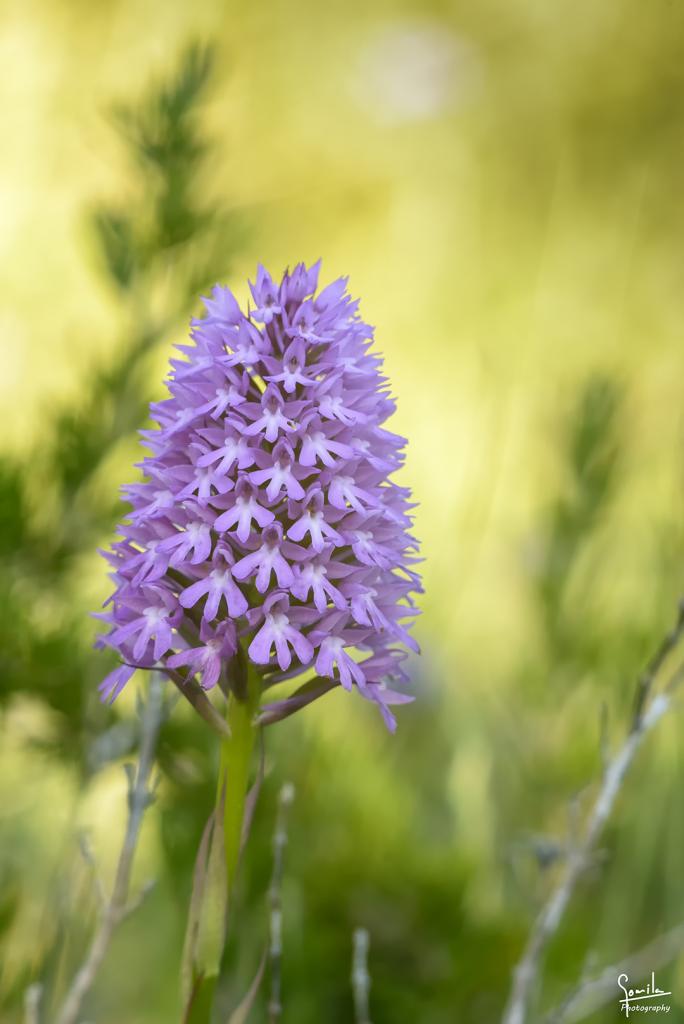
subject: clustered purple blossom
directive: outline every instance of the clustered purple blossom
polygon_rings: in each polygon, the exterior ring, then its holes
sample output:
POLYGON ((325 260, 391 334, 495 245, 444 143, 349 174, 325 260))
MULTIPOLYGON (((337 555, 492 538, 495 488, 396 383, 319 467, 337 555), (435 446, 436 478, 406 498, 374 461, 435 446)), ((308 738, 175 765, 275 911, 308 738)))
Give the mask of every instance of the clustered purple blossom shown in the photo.
POLYGON ((406 681, 404 647, 418 648, 408 631, 417 612, 412 596, 420 590, 407 490, 389 478, 402 463, 405 440, 380 426, 395 409, 380 371, 381 359, 370 351, 373 330, 361 320, 341 278, 316 294, 319 267, 300 264, 277 285, 261 265, 250 288, 254 304, 245 316, 230 290, 216 285, 205 304, 207 316, 192 321, 192 344, 178 346, 185 359, 172 359, 168 398, 150 406, 157 429, 140 432, 151 453, 139 465, 146 479, 123 490, 133 509, 107 557, 116 588, 100 616, 112 627, 97 643, 115 648, 123 661, 99 686, 103 699, 114 699, 137 668, 157 667, 183 679, 195 677, 206 691, 219 682, 241 645, 267 685, 308 672, 377 702, 390 729, 396 725, 388 706, 411 699, 387 686, 388 680, 406 681))

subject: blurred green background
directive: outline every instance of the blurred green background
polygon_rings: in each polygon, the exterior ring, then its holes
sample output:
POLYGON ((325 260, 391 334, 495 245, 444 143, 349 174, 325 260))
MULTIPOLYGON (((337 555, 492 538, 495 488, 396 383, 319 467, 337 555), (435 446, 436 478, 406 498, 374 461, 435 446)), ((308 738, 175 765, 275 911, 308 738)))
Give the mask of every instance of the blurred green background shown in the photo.
MULTIPOLYGON (((530 922, 563 857, 575 804, 584 810, 600 771, 600 719, 616 743, 628 719, 637 673, 673 617, 684 569, 683 474, 684 7, 673 0, 311 2, 0 0, 0 259, 0 403, 0 1020, 20 1021, 23 992, 36 977, 46 982, 46 1021, 79 960, 95 916, 92 885, 74 836, 87 830, 105 878, 110 878, 126 814, 123 761, 135 755, 135 684, 113 709, 100 707, 93 691, 111 662, 90 650, 97 625, 87 617, 108 592, 98 548, 112 537, 119 485, 130 479, 147 401, 157 397, 172 343, 182 338, 201 291, 218 279, 242 294, 258 260, 278 274, 288 264, 323 257, 324 279, 346 274, 376 335, 400 407, 393 426, 411 439, 404 480, 415 489, 426 586, 417 632, 424 654, 412 666, 417 702, 402 711, 395 739, 366 703, 336 692, 267 734, 267 777, 246 861, 240 927, 230 949, 226 1007, 242 994, 258 962, 267 922, 266 898, 276 797, 283 779, 295 782, 284 891, 284 1024, 352 1021, 349 979, 353 928, 370 929, 373 1024, 476 1024, 497 1019, 530 922), (211 44, 209 65, 192 41, 211 44)), ((587 964, 617 960, 684 918, 681 719, 671 715, 643 750, 607 834, 600 866, 585 879, 549 957, 541 1006, 554 1005, 587 964)), ((159 798, 147 817, 135 878, 157 878, 156 890, 119 931, 83 1016, 99 1024, 154 1024, 176 1020, 178 969, 192 860, 211 801, 216 744, 201 723, 179 706, 161 734, 159 798)), ((684 1002, 684 961, 660 972, 675 1006, 684 1002)), ((618 998, 592 1020, 615 1020, 618 998)))

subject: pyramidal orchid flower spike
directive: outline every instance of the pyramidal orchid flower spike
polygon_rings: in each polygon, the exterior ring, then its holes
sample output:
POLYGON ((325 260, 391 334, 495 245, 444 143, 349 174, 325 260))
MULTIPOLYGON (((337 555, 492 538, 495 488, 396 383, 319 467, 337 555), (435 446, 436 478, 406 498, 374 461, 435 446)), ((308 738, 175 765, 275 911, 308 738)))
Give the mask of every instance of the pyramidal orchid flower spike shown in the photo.
POLYGON ((133 509, 108 554, 115 589, 100 616, 110 629, 97 643, 117 649, 122 662, 100 685, 101 698, 113 701, 136 669, 158 667, 183 685, 231 688, 231 665, 246 658, 257 671, 262 694, 276 684, 304 675, 302 690, 260 705, 263 723, 275 722, 338 684, 377 704, 390 730, 396 726, 389 706, 413 699, 391 688, 393 681, 405 682, 406 648, 418 649, 410 633, 420 581, 415 569, 417 545, 411 534, 409 492, 390 479, 403 460, 404 439, 382 427, 394 410, 378 355, 371 350, 372 329, 361 320, 342 278, 317 293, 319 266, 298 265, 277 284, 261 265, 250 289, 254 305, 244 313, 230 290, 217 285, 205 303, 206 315, 192 322, 192 344, 178 346, 183 358, 172 358, 167 398, 150 406, 157 429, 140 431, 149 453, 139 464, 145 480, 123 490, 133 509))

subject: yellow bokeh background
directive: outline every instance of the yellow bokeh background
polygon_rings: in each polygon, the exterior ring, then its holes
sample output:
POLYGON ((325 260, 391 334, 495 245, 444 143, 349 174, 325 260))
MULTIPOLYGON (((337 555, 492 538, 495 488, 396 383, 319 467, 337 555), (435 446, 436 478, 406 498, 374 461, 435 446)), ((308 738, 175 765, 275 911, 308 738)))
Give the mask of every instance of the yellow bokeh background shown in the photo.
MULTIPOLYGON (((477 865, 465 896, 468 913, 484 923, 507 911, 495 776, 518 771, 528 740, 546 767, 564 750, 555 811, 527 809, 520 830, 562 829, 567 798, 595 776, 598 705, 624 712, 639 665, 610 688, 600 669, 538 698, 525 691, 520 668, 542 643, 529 588, 543 515, 568 482, 560 441, 583 384, 596 373, 615 379, 624 392, 619 488, 567 585, 599 623, 628 630, 635 621, 665 630, 681 581, 683 314, 684 9, 678 2, 493 0, 239 2, 0 0, 0 330, 2 449, 22 458, 39 446, 50 409, 79 400, 95 367, 112 352, 123 323, 117 298, 102 282, 86 217, 95 202, 126 199, 130 168, 107 115, 113 100, 132 100, 170 67, 189 38, 211 40, 219 56, 202 124, 216 145, 197 189, 243 215, 247 229, 228 281, 241 295, 259 260, 276 273, 297 261, 322 258, 325 280, 345 273, 376 336, 399 408, 392 427, 410 438, 404 480, 414 489, 426 584, 417 631, 424 653, 419 676, 440 693, 440 727, 451 735, 445 785, 459 824, 451 837, 464 861, 477 865)), ((0 803, 24 786, 12 815, 37 823, 33 855, 47 875, 67 832, 73 803, 107 848, 123 796, 118 773, 106 771, 81 798, 77 773, 54 767, 49 817, 35 796, 42 783, 16 723, 37 713, 28 702, 5 710, 0 803)), ((423 794, 383 796, 392 786, 394 753, 357 703, 336 695, 312 709, 299 729, 324 763, 334 750, 365 792, 358 814, 415 844, 412 815, 423 794)), ((660 808, 656 821, 681 813, 669 790, 681 777, 678 721, 666 725, 634 791, 660 808)), ((94 634, 85 610, 107 592, 104 570, 95 553, 82 570, 83 636, 94 634)), ((676 830, 665 855, 672 902, 681 904, 676 830)), ((606 915, 640 882, 632 860, 616 882, 606 915)), ((150 371, 150 397, 158 395, 163 368, 178 334, 159 347, 150 371)), ((30 891, 16 934, 26 943, 37 921, 30 891)), ((132 446, 122 453, 107 483, 113 492, 127 476, 132 446)), ((473 1002, 462 1019, 487 1019, 492 1006, 473 1002)), ((151 835, 141 864, 155 866, 155 840, 151 835)), ((656 836, 642 858, 652 871, 656 836)), ((617 955, 618 924, 605 927, 617 955)), ((400 732, 413 709, 400 709, 400 732)))

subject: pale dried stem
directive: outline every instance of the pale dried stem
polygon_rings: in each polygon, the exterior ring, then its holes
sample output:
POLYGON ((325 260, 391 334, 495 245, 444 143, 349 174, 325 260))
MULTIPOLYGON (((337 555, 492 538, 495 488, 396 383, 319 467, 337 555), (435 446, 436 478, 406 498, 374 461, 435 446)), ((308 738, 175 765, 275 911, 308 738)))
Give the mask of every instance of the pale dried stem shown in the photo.
POLYGON ((370 978, 368 967, 368 957, 370 942, 369 932, 365 929, 359 928, 354 931, 353 938, 353 948, 351 980, 355 1014, 355 1024, 371 1024, 369 1012, 370 978))
POLYGON ((127 824, 111 896, 101 910, 98 925, 83 963, 75 975, 56 1018, 56 1024, 76 1024, 83 1001, 92 986, 109 947, 113 935, 120 922, 136 909, 149 889, 149 885, 130 903, 129 892, 132 868, 144 815, 153 798, 150 782, 159 730, 164 715, 163 682, 156 672, 151 677, 148 698, 141 710, 140 721, 140 749, 137 769, 129 772, 128 813, 127 824))
POLYGON ((40 1008, 43 991, 43 986, 39 983, 34 983, 28 987, 24 995, 24 1018, 25 1024, 39 1024, 40 1016, 40 1008))
POLYGON ((281 990, 282 940, 282 883, 284 864, 284 852, 287 841, 287 811, 294 797, 294 788, 291 783, 285 783, 280 790, 275 830, 273 840, 273 870, 269 893, 270 914, 269 943, 270 983, 270 996, 268 1010, 270 1024, 277 1024, 282 1014, 281 990))
POLYGON ((645 737, 671 707, 673 691, 682 679, 682 669, 677 671, 663 691, 648 701, 657 676, 684 634, 684 605, 680 604, 677 622, 674 629, 666 636, 649 662, 638 683, 636 705, 631 729, 617 753, 606 761, 600 788, 587 820, 583 834, 568 852, 560 878, 534 922, 522 956, 514 971, 512 987, 502 1020, 503 1024, 525 1024, 532 999, 539 984, 541 967, 546 948, 558 930, 579 879, 592 862, 593 852, 613 809, 616 799, 635 756, 645 737))
POLYGON ((658 937, 643 948, 627 957, 621 962, 608 966, 592 977, 585 980, 576 986, 566 997, 562 1003, 545 1017, 544 1024, 573 1024, 584 1019, 609 1002, 617 998, 617 978, 624 973, 630 977, 639 979, 667 965, 684 949, 684 923, 680 923, 669 931, 658 937))

